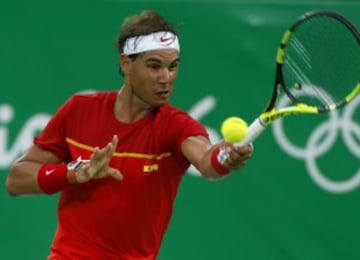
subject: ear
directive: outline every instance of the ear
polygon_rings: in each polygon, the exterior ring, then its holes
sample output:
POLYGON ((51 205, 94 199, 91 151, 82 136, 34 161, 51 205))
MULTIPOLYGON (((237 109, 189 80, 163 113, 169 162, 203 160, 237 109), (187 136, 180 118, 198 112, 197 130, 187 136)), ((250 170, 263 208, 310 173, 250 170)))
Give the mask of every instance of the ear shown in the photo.
POLYGON ((126 75, 129 73, 130 69, 131 61, 129 57, 123 54, 121 54, 120 57, 120 66, 125 76, 126 75))

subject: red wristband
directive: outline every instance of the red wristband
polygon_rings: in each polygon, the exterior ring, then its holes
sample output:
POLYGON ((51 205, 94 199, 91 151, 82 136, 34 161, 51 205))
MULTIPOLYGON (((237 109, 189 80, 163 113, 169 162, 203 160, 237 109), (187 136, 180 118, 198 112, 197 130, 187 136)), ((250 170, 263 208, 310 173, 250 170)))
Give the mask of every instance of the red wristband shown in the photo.
POLYGON ((219 161, 218 156, 221 151, 219 147, 218 147, 212 152, 211 157, 211 164, 214 169, 218 174, 222 175, 226 175, 230 173, 230 170, 223 166, 219 161))
POLYGON ((38 174, 38 183, 43 192, 47 194, 52 194, 60 191, 69 185, 69 182, 67 176, 67 165, 65 164, 53 165, 47 164, 45 164, 39 169, 38 174))

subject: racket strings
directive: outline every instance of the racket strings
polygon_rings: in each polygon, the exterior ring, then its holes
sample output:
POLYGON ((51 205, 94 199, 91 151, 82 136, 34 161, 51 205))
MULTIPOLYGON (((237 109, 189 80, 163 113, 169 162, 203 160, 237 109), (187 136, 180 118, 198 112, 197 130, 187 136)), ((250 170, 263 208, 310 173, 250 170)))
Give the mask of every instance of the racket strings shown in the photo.
POLYGON ((297 99, 301 102, 318 107, 325 107, 333 105, 335 103, 341 103, 347 94, 356 86, 359 81, 360 69, 360 49, 358 40, 354 35, 344 24, 333 18, 328 16, 315 16, 301 23, 293 32, 286 46, 284 59, 282 67, 284 81, 287 88, 291 89, 291 93, 297 93, 297 99))

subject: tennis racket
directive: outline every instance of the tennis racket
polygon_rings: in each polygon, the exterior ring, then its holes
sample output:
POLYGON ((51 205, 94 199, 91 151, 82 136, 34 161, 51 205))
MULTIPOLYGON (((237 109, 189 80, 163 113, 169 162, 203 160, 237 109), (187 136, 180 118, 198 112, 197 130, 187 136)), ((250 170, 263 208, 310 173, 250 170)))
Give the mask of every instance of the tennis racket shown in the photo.
POLYGON ((237 146, 245 145, 254 141, 274 120, 296 114, 319 114, 333 111, 342 107, 352 101, 360 92, 360 34, 356 27, 343 16, 333 11, 316 11, 305 13, 283 34, 276 56, 276 70, 274 86, 271 97, 265 110, 249 127, 247 137, 242 141, 234 144, 237 146), (281 93, 285 94, 289 98, 288 107, 277 107, 277 102, 281 93))

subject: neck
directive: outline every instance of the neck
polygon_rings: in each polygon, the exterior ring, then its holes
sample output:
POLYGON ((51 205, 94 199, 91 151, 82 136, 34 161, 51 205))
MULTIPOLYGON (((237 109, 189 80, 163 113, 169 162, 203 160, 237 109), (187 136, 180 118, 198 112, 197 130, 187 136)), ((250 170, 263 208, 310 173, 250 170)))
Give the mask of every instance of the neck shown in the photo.
POLYGON ((143 102, 132 92, 131 88, 124 85, 119 90, 117 98, 115 102, 114 111, 115 117, 120 121, 126 123, 131 123, 141 119, 147 115, 153 109, 149 105, 143 102))

